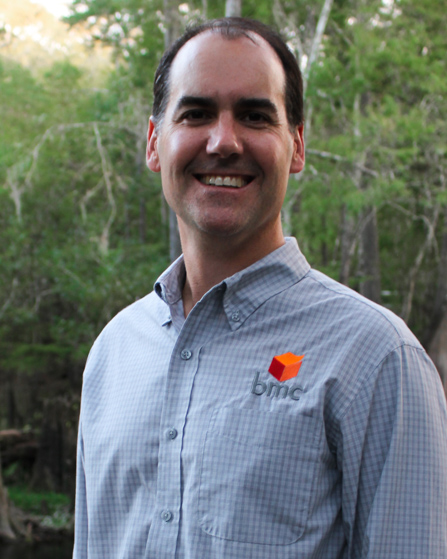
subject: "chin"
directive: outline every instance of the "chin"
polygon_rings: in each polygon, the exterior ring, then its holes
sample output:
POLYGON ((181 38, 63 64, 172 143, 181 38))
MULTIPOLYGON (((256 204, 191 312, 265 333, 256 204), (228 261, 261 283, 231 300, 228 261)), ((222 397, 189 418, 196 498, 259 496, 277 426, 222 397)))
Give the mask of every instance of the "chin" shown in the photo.
POLYGON ((202 215, 197 219, 194 225, 200 232, 217 237, 227 237, 225 238, 236 236, 243 233, 247 224, 234 220, 234 215, 232 215, 227 218, 223 217, 225 216, 215 217, 210 216, 207 220, 206 216, 202 215))
POLYGON ((237 228, 221 225, 209 225, 201 228, 200 229, 201 232, 209 236, 219 238, 225 239, 236 238, 241 232, 239 228, 237 228))

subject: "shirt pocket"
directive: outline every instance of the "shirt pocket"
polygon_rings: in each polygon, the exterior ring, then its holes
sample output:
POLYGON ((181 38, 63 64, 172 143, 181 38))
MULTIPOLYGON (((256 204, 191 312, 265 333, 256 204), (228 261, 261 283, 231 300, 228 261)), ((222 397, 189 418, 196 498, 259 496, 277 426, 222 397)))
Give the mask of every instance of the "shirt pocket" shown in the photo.
POLYGON ((199 497, 199 518, 201 529, 212 536, 243 543, 281 545, 293 544, 302 536, 306 524, 313 482, 317 469, 319 432, 321 428, 320 422, 310 414, 294 416, 274 412, 231 408, 227 407, 214 410, 205 440, 201 467, 199 497))

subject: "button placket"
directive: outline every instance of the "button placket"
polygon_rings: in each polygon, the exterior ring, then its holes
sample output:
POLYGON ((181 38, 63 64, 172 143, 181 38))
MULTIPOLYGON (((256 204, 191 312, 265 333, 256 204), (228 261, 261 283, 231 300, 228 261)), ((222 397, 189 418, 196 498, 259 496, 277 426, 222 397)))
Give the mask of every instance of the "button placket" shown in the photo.
POLYGON ((182 447, 183 425, 188 408, 190 390, 185 390, 185 383, 192 386, 192 381, 197 364, 195 351, 190 344, 193 340, 184 339, 183 343, 177 339, 178 346, 174 353, 175 358, 171 360, 170 369, 168 373, 161 423, 162 428, 160 436, 164 442, 160 447, 158 469, 158 490, 159 522, 165 529, 160 531, 152 542, 155 547, 159 546, 166 550, 174 550, 176 541, 175 534, 179 524, 181 501, 181 489, 180 458, 182 447))
MULTIPOLYGON (((206 341, 213 338, 218 334, 206 320, 214 319, 216 312, 223 312, 220 299, 207 302, 207 312, 197 316, 197 320, 186 323, 180 332, 170 357, 163 402, 163 409, 160 424, 161 429, 160 438, 165 442, 159 446, 157 491, 158 519, 160 530, 154 530, 148 546, 146 559, 150 557, 159 557, 164 559, 175 556, 178 532, 181 520, 182 495, 183 487, 181 481, 181 457, 184 450, 184 427, 190 407, 194 381, 200 362, 201 348, 206 341), (174 429, 177 433, 174 438, 174 429)), ((228 330, 228 323, 223 321, 221 327, 226 334, 228 330)), ((232 322, 230 310, 230 321, 236 328, 236 322, 232 322)))

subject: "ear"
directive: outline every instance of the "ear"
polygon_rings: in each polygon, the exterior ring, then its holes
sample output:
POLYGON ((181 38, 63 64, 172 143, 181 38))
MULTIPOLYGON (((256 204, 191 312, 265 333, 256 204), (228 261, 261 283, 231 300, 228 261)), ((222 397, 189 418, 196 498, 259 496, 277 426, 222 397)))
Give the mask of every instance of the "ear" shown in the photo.
POLYGON ((297 173, 301 172, 304 167, 305 159, 304 140, 303 136, 304 124, 296 127, 293 135, 294 149, 290 167, 290 173, 297 173))
POLYGON ((157 140, 158 142, 158 137, 155 124, 152 115, 149 120, 148 133, 147 139, 146 162, 148 168, 154 172, 160 172, 161 168, 159 158, 157 140))

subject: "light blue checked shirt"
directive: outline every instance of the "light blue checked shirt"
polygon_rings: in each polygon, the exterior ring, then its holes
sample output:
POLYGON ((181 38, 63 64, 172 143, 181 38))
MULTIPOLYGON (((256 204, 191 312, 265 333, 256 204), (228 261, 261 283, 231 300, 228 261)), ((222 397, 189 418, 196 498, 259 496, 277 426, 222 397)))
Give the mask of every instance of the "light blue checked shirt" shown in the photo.
POLYGON ((447 559, 447 418, 445 400, 437 372, 422 347, 399 318, 311 268, 292 238, 284 246, 210 290, 184 320, 181 293, 185 272, 181 257, 157 281, 154 292, 119 313, 102 332, 91 351, 85 371, 79 434, 75 559, 447 559), (268 371, 273 357, 289 352, 304 356, 298 376, 279 384, 268 371))

